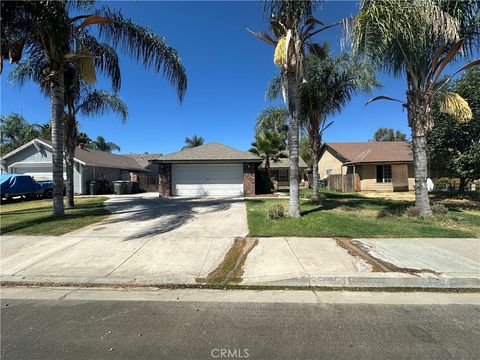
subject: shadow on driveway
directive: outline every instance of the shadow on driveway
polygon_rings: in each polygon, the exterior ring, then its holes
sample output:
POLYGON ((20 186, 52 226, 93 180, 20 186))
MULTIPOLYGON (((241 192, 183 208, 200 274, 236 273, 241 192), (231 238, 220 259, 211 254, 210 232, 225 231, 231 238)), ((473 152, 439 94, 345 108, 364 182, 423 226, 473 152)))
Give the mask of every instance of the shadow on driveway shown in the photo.
POLYGON ((185 224, 190 220, 199 215, 228 210, 233 204, 245 201, 240 198, 132 198, 119 199, 107 204, 108 208, 116 217, 101 224, 98 228, 94 228, 93 231, 99 231, 112 226, 130 226, 129 223, 133 223, 132 226, 139 226, 138 230, 124 239, 124 241, 153 236, 169 232, 178 228, 185 224))

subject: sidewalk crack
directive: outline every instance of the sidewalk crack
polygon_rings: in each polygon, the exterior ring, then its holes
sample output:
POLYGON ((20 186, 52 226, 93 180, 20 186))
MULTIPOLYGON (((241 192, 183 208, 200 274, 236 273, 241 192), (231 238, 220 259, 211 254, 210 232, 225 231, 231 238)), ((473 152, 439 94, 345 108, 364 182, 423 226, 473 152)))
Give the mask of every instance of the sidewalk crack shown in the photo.
POLYGON ((308 278, 309 286, 311 286, 311 276, 305 268, 296 254, 291 245, 286 237, 284 237, 285 242, 286 242, 290 249, 292 253, 296 259, 307 276, 308 278))

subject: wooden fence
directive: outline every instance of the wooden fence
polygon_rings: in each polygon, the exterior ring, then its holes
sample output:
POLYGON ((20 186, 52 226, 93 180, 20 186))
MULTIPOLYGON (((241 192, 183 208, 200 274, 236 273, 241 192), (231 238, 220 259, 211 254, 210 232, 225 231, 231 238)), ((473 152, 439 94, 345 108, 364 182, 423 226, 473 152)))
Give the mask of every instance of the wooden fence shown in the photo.
POLYGON ((159 190, 159 175, 138 174, 137 179, 137 180, 139 184, 139 189, 140 189, 147 192, 158 192, 159 190))
POLYGON ((361 190, 360 182, 360 178, 358 174, 349 174, 345 175, 337 174, 329 175, 327 181, 327 186, 329 190, 337 191, 342 192, 357 192, 361 190))

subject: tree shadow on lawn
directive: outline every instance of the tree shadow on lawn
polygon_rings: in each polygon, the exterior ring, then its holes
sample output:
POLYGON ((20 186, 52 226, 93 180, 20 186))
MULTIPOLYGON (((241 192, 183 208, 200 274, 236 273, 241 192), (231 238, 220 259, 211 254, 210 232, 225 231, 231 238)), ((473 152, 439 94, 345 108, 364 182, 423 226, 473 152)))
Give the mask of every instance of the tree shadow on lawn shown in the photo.
MULTIPOLYGON (((124 241, 153 236, 169 232, 178 228, 185 224, 197 215, 228 210, 234 203, 238 203, 245 200, 237 198, 218 198, 213 199, 195 198, 160 198, 140 199, 127 199, 127 202, 131 202, 131 207, 123 201, 108 204, 109 209, 113 214, 120 215, 127 215, 108 220, 102 224, 120 224, 123 222, 141 222, 155 220, 159 220, 154 223, 147 223, 144 228, 127 237, 124 241)), ((210 225, 215 227, 215 224, 210 225)))

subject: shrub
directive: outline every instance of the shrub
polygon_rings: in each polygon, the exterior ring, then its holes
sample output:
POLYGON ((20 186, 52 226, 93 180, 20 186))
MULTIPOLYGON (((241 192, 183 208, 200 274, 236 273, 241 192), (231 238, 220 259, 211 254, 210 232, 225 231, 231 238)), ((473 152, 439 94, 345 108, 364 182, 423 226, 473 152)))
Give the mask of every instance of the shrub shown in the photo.
POLYGON ((448 209, 444 204, 438 203, 436 203, 431 206, 431 208, 433 213, 437 215, 444 215, 448 213, 448 209))
POLYGON ((275 187, 272 178, 269 176, 261 169, 261 170, 257 172, 255 177, 256 187, 257 193, 262 194, 266 194, 273 193, 275 187))
POLYGON ((405 208, 402 206, 394 206, 396 207, 391 207, 380 210, 377 215, 377 218, 391 217, 394 216, 398 217, 403 215, 405 211, 405 208))
POLYGON ((419 217, 421 213, 420 214, 420 209, 416 208, 418 207, 411 206, 406 208, 406 213, 408 217, 419 217))
POLYGON ((279 204, 277 204, 269 207, 268 210, 267 215, 270 220, 276 220, 284 217, 286 213, 284 206, 279 204))
POLYGON ((314 197, 314 196, 312 193, 309 198, 309 203, 315 205, 323 205, 326 200, 326 196, 325 195, 320 193, 318 196, 319 197, 314 197))

